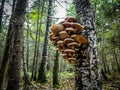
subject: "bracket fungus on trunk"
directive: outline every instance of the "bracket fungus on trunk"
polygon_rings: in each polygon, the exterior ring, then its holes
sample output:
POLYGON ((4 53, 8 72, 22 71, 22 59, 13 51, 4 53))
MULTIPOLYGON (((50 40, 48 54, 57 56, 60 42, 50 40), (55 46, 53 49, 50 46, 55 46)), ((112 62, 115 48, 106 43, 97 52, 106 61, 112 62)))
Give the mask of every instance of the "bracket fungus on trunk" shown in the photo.
POLYGON ((82 32, 82 31, 84 27, 85 26, 80 25, 82 24, 77 23, 77 22, 76 18, 72 17, 69 17, 65 18, 65 20, 58 24, 54 24, 49 28, 51 29, 50 40, 53 44, 55 47, 56 45, 57 50, 61 52, 61 56, 68 61, 68 63, 72 64, 77 63, 77 61, 75 55, 76 51, 79 50, 79 46, 83 44, 86 44, 87 42, 86 38, 79 34, 82 32))

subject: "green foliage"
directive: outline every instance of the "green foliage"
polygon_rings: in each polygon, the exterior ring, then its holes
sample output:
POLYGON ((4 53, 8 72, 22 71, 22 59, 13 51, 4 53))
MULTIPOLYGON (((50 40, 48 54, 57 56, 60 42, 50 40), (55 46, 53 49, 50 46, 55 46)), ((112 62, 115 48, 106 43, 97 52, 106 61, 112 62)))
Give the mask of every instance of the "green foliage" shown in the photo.
POLYGON ((73 4, 72 3, 67 11, 67 16, 71 16, 75 17, 75 8, 73 4))

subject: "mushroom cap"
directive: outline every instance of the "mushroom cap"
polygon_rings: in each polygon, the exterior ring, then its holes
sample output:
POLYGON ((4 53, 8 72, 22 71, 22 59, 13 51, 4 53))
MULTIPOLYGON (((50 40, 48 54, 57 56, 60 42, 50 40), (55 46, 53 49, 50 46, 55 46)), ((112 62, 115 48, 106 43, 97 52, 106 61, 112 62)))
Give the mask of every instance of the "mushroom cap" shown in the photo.
POLYGON ((59 35, 60 39, 64 39, 70 36, 68 34, 66 31, 62 31, 58 33, 60 34, 59 35))
POLYGON ((70 37, 80 44, 81 43, 82 44, 86 44, 87 42, 87 40, 81 35, 73 35, 70 37))
POLYGON ((55 36, 54 33, 50 33, 49 37, 50 39, 50 41, 52 41, 54 36, 55 36))
POLYGON ((71 23, 74 28, 77 28, 77 30, 83 30, 84 27, 80 24, 78 23, 71 23))
POLYGON ((74 28, 70 27, 68 27, 64 30, 66 31, 70 34, 74 34, 75 31, 74 28))
POLYGON ((70 57, 72 58, 68 58, 68 63, 73 64, 76 62, 76 58, 70 57))
POLYGON ((50 37, 50 42, 51 40, 52 44, 56 45, 59 40, 59 37, 54 35, 52 32, 49 37, 50 37))
POLYGON ((65 48, 64 53, 70 52, 71 53, 75 53, 75 50, 70 49, 66 49, 65 48))
POLYGON ((72 49, 76 49, 74 48, 80 45, 76 42, 72 42, 68 44, 68 47, 72 49))
POLYGON ((77 22, 77 19, 73 17, 69 16, 70 17, 65 18, 65 21, 70 22, 77 22))
POLYGON ((62 53, 61 55, 64 59, 68 59, 70 57, 66 54, 68 53, 62 53))
POLYGON ((57 42, 57 47, 59 51, 63 51, 65 47, 64 44, 64 42, 60 40, 60 41, 57 42))
POLYGON ((54 33, 56 35, 58 35, 60 31, 63 31, 64 29, 63 25, 61 24, 53 24, 50 28, 53 34, 54 33))
POLYGON ((59 37, 57 36, 52 39, 54 40, 51 40, 52 44, 56 45, 59 40, 59 37))
POLYGON ((64 44, 64 41, 61 40, 56 43, 58 44, 64 44))
POLYGON ((66 38, 65 40, 64 38, 64 43, 67 44, 71 42, 74 42, 74 39, 70 38, 66 38))
POLYGON ((71 27, 71 23, 69 22, 64 22, 63 25, 65 27, 71 27))

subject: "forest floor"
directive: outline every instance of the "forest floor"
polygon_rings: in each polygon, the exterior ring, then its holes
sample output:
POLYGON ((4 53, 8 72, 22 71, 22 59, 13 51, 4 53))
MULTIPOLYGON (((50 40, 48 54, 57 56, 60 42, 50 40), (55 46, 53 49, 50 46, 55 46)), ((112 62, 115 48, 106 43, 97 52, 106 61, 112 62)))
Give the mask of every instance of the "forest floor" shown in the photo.
MULTIPOLYGON (((53 88, 52 84, 52 80, 51 75, 48 75, 49 80, 48 81, 46 84, 41 84, 37 82, 32 82, 32 85, 30 86, 26 86, 25 89, 23 89, 23 87, 20 89, 23 90, 74 90, 74 73, 62 72, 63 73, 59 75, 60 79, 59 77, 60 85, 58 89, 57 88, 53 88)), ((120 77, 118 74, 117 76, 113 77, 115 76, 108 76, 109 79, 105 81, 104 79, 103 81, 103 89, 101 90, 120 90, 120 77)), ((24 85, 20 85, 22 86, 24 85)))

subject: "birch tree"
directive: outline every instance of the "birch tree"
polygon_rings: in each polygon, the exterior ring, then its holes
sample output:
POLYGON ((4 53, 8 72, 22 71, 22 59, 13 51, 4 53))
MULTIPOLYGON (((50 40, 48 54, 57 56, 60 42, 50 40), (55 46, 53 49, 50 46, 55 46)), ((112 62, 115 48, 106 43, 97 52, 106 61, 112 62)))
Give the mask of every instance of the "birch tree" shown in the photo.
POLYGON ((82 33, 83 36, 87 39, 88 43, 88 44, 81 46, 79 51, 77 53, 77 57, 76 57, 78 61, 78 62, 75 66, 76 70, 75 75, 75 90, 101 90, 101 84, 99 78, 99 71, 98 64, 99 64, 97 56, 96 43, 96 35, 95 20, 95 16, 94 12, 93 12, 90 4, 90 0, 74 0, 75 7, 76 11, 76 15, 78 22, 84 26, 85 27, 83 32, 82 33))

